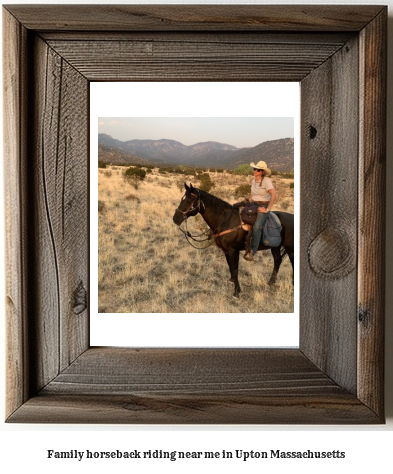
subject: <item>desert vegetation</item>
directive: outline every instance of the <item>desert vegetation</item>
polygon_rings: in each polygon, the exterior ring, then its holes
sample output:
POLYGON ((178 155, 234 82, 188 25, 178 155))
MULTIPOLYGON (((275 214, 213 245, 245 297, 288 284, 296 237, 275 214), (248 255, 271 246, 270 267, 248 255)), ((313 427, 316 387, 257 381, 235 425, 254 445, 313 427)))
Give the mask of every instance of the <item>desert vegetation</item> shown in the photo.
MULTIPOLYGON (((98 261, 99 313, 216 313, 293 312, 292 269, 288 258, 284 259, 275 288, 270 288, 267 283, 273 267, 273 260, 270 251, 259 252, 258 262, 250 263, 240 258, 239 279, 243 292, 239 300, 232 298, 233 284, 229 282, 229 270, 223 253, 210 240, 194 244, 195 248, 188 243, 183 234, 173 222, 172 217, 184 192, 183 182, 192 183, 197 187, 211 186, 209 192, 231 203, 237 202, 247 196, 251 177, 247 174, 230 172, 223 170, 162 169, 145 169, 146 174, 129 171, 127 176, 125 167, 108 165, 98 169, 99 176, 98 209, 99 221, 98 238, 99 250, 98 261), (133 178, 144 175, 142 180, 133 178)), ((273 179, 277 193, 276 210, 294 211, 293 177, 274 174, 273 179)), ((202 234, 207 228, 200 215, 188 220, 188 230, 193 234, 202 234)))

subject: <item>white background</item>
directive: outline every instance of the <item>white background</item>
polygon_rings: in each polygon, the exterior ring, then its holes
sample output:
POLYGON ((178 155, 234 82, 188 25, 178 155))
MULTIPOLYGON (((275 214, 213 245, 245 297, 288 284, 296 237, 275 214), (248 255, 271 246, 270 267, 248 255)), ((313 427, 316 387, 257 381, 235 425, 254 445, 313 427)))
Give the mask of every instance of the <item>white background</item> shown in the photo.
MULTIPOLYGON (((98 219, 97 201, 98 197, 98 173, 96 164, 98 151, 98 117, 129 117, 131 111, 133 117, 294 117, 295 147, 295 180, 299 173, 299 132, 300 106, 299 83, 153 83, 100 83, 90 84, 91 170, 91 188, 92 196, 90 209, 91 233, 90 266, 91 270, 90 299, 91 303, 90 332, 92 346, 174 347, 298 347, 299 309, 298 265, 295 265, 295 313, 265 314, 191 314, 146 314, 136 317, 132 314, 98 314, 98 274, 98 243, 97 239, 98 219)), ((295 261, 298 261, 299 213, 295 212, 295 261)), ((295 209, 299 201, 299 186, 295 186, 295 209)))
MULTIPOLYGON (((310 473, 355 472, 363 474, 375 471, 386 473, 392 472, 393 466, 391 451, 393 444, 393 327, 392 320, 393 294, 391 290, 393 282, 393 270, 387 266, 386 316, 386 402, 387 424, 383 426, 178 426, 132 426, 80 425, 76 426, 52 425, 18 425, 2 424, 0 434, 0 467, 3 471, 52 473, 89 472, 92 467, 95 473, 106 473, 110 468, 120 474, 135 472, 140 473, 158 471, 163 472, 216 472, 224 469, 228 472, 260 473, 265 471, 282 473, 295 472, 310 473), (92 461, 88 464, 74 460, 55 461, 46 459, 46 449, 62 451, 73 449, 97 451, 102 450, 146 450, 151 449, 201 451, 210 450, 218 451, 239 449, 250 451, 277 449, 286 450, 340 450, 346 452, 346 459, 321 461, 307 460, 250 460, 245 462, 240 460, 181 461, 171 462, 167 460, 146 462, 136 461, 92 461)), ((392 76, 393 39, 392 32, 393 20, 391 10, 389 14, 389 43, 388 112, 388 131, 393 129, 392 76)), ((392 217, 392 186, 388 186, 387 233, 387 262, 392 262, 393 226, 392 217)), ((388 161, 387 178, 389 184, 393 181, 393 136, 388 132, 388 161)), ((393 7, 393 0, 382 1, 341 2, 347 4, 388 4, 390 11, 393 7)), ((294 2, 284 2, 269 0, 269 4, 295 3, 315 3, 310 1, 294 2)), ((112 3, 83 0, 83 2, 56 2, 61 3, 112 3)), ((4 406, 4 388, 0 386, 1 406, 4 406)), ((4 369, 4 359, 6 355, 3 349, 0 368, 4 369)), ((4 322, 0 327, 4 339, 4 322)), ((233 3, 250 3, 259 4, 263 2, 238 2, 233 3)), ((113 3, 132 3, 119 0, 113 3)), ((319 1, 324 4, 339 2, 319 1)), ((210 3, 199 1, 183 3, 210 3)), ((6 3, 22 3, 10 0, 6 3)), ((2 293, 0 301, 5 301, 2 293)), ((217 1, 213 3, 232 3, 217 1)), ((165 3, 177 3, 166 0, 165 3)))

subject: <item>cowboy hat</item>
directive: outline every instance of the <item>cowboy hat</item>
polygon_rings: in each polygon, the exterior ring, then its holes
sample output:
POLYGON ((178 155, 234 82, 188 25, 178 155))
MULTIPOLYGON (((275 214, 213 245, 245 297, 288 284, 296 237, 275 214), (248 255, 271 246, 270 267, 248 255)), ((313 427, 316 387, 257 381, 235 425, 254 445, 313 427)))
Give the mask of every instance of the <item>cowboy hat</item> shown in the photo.
POLYGON ((255 169, 264 170, 265 172, 265 176, 269 176, 271 175, 271 171, 267 166, 267 164, 263 161, 259 161, 256 165, 254 162, 250 163, 250 166, 255 169))

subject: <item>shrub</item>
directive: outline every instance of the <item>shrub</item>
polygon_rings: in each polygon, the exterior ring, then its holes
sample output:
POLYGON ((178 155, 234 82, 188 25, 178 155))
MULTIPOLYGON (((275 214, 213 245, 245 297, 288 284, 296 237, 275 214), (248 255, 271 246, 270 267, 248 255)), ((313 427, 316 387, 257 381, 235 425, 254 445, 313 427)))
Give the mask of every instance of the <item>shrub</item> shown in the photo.
POLYGON ((184 192, 184 179, 182 178, 176 181, 176 186, 177 188, 180 192, 184 192))
POLYGON ((124 181, 132 186, 136 189, 138 189, 141 182, 145 179, 146 173, 146 171, 142 169, 138 168, 133 168, 131 167, 124 171, 123 176, 124 181))
POLYGON ((294 183, 292 183, 294 182, 290 183, 290 189, 294 189, 294 183))
POLYGON ((218 186, 220 187, 216 187, 214 192, 215 196, 227 201, 232 197, 233 193, 233 192, 230 187, 218 186))
POLYGON ((98 212, 100 213, 104 213, 106 210, 106 206, 104 202, 99 200, 98 201, 98 212))
POLYGON ((112 171, 110 170, 108 170, 104 172, 105 177, 111 177, 112 175, 112 171))
POLYGON ((135 202, 140 203, 140 199, 135 195, 134 194, 130 194, 125 197, 125 199, 128 201, 137 201, 135 202))
POLYGON ((234 173, 236 174, 245 175, 253 175, 253 170, 251 166, 247 164, 243 164, 245 165, 241 165, 234 169, 234 173))
POLYGON ((107 167, 106 163, 101 160, 98 160, 98 168, 105 168, 107 167))
POLYGON ((249 198, 249 197, 251 193, 251 185, 249 184, 245 184, 238 186, 235 190, 234 194, 235 198, 249 198))
POLYGON ((215 185, 215 184, 211 179, 210 175, 208 173, 204 173, 198 176, 200 183, 199 188, 204 191, 209 192, 215 185))
POLYGON ((294 179, 294 173, 292 172, 283 172, 279 174, 281 175, 280 176, 285 179, 294 179))

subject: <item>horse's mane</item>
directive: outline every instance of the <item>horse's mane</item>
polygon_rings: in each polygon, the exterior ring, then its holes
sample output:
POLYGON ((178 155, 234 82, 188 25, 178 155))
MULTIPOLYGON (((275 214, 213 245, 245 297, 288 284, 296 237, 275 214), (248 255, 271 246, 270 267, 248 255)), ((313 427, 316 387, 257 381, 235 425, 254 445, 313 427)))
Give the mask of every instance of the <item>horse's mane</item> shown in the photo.
POLYGON ((227 202, 207 192, 202 190, 198 190, 200 194, 201 198, 205 205, 212 205, 219 213, 223 213, 226 210, 232 210, 233 206, 227 202))

